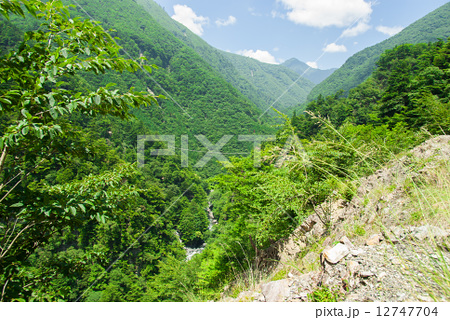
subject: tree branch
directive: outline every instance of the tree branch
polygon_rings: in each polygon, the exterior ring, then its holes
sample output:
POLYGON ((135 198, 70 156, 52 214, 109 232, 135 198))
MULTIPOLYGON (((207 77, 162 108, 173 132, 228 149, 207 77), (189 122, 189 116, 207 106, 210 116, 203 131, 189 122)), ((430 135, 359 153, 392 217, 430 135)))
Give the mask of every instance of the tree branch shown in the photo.
POLYGON ((4 165, 8 151, 8 147, 7 144, 4 148, 2 153, 0 157, 0 175, 3 170, 4 165))
POLYGON ((5 283, 2 290, 2 294, 1 297, 0 302, 3 302, 4 297, 6 289, 6 287, 9 281, 9 278, 5 283))
POLYGON ((5 251, 0 255, 0 259, 2 259, 11 248, 21 234, 28 229, 34 226, 35 224, 34 222, 28 225, 19 232, 13 240, 5 251))
MULTIPOLYGON (((32 173, 36 170, 43 161, 48 159, 55 151, 53 151, 45 157, 40 160, 36 166, 32 169, 17 182, 0 200, 0 204, 20 183, 32 173)), ((4 186, 5 185, 1 185, 0 190, 1 191, 4 186)), ((11 180, 7 183, 9 184, 12 180, 11 180)), ((16 176, 17 178, 17 175, 16 176)))

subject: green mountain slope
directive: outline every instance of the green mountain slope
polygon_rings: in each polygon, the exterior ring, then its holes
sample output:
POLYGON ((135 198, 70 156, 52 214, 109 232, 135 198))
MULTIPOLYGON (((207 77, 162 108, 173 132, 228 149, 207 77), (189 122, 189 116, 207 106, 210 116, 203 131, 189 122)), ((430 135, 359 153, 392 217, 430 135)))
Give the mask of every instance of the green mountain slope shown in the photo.
POLYGON ((227 82, 231 84, 254 103, 262 110, 266 110, 276 101, 275 107, 281 111, 285 111, 289 108, 297 104, 305 101, 308 94, 314 86, 314 83, 306 79, 300 79, 296 73, 283 66, 266 64, 253 59, 215 49, 183 25, 173 20, 158 4, 151 0, 136 0, 158 23, 180 40, 198 53, 210 66, 221 74, 227 82), (293 82, 298 80, 293 86, 293 82), (288 87, 289 92, 285 92, 288 87))
POLYGON ((336 68, 324 70, 311 68, 305 63, 300 61, 296 58, 292 58, 281 64, 285 66, 300 75, 316 84, 320 83, 330 76, 336 70, 336 68))
MULTIPOLYGON (((125 74, 121 77, 110 78, 108 74, 99 79, 85 79, 88 83, 103 82, 116 82, 120 88, 134 87, 139 90, 149 90, 155 93, 164 95, 168 99, 160 101, 160 107, 148 108, 137 110, 134 114, 152 130, 161 134, 177 136, 177 146, 179 146, 180 135, 189 135, 189 148, 195 152, 189 153, 193 160, 188 163, 193 166, 204 153, 198 150, 206 150, 194 135, 204 135, 214 144, 226 134, 235 137, 222 149, 228 153, 244 152, 250 148, 250 143, 238 142, 236 136, 242 134, 270 132, 272 129, 260 122, 259 118, 261 111, 241 93, 230 84, 192 49, 179 40, 170 32, 165 29, 135 2, 131 0, 120 0, 108 1, 108 6, 101 0, 77 1, 83 9, 76 6, 72 15, 89 16, 101 22, 105 29, 117 30, 111 35, 119 37, 118 44, 124 47, 124 56, 129 55, 135 59, 142 55, 148 58, 150 64, 156 64, 159 68, 150 75, 142 72, 137 75, 125 74)), ((65 4, 76 4, 68 0, 65 4)))
POLYGON ((245 57, 235 54, 224 52, 222 54, 229 59, 235 68, 247 81, 257 88, 258 96, 262 97, 269 106, 273 104, 274 107, 281 111, 287 111, 300 101, 305 101, 305 98, 314 86, 312 82, 303 78, 299 78, 297 73, 283 66, 271 64, 263 63, 251 58, 245 57))
POLYGON ((320 95, 326 96, 331 95, 340 90, 347 92, 361 83, 371 75, 375 68, 376 62, 384 51, 393 48, 398 45, 408 43, 414 44, 421 43, 433 42, 439 39, 445 39, 450 36, 450 3, 448 3, 415 22, 396 35, 374 46, 365 49, 349 58, 343 66, 337 70, 328 78, 313 89, 308 96, 308 100, 312 100, 316 98, 320 95))

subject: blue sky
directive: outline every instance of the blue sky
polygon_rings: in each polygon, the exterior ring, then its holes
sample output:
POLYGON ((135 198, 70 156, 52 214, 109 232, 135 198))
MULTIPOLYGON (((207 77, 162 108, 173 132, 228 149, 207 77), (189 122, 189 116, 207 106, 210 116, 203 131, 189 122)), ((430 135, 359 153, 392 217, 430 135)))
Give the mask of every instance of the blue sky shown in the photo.
POLYGON ((253 57, 262 61, 272 63, 279 63, 294 57, 314 67, 325 69, 339 67, 354 53, 384 40, 449 1, 442 0, 290 0, 156 0, 174 19, 184 24, 210 44, 219 49, 253 57))

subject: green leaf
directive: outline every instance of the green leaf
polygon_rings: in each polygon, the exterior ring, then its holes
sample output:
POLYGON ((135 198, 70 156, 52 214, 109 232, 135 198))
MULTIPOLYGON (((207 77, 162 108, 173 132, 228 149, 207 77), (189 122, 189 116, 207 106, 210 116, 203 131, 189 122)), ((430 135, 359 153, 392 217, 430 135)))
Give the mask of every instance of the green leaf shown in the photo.
POLYGON ((152 71, 153 71, 151 66, 145 65, 143 66, 146 71, 150 73, 152 73, 152 71))
POLYGON ((26 109, 22 109, 21 112, 21 113, 25 118, 30 119, 32 118, 32 116, 26 109))
POLYGON ((99 95, 95 95, 94 98, 94 102, 96 105, 100 105, 101 101, 101 97, 99 95))
POLYGON ((40 128, 37 129, 37 134, 39 138, 40 139, 42 140, 43 139, 45 135, 42 129, 40 128))
POLYGON ((86 213, 86 209, 84 205, 82 204, 78 204, 78 205, 83 213, 86 213))
POLYGON ((60 53, 61 53, 62 56, 67 59, 68 57, 68 52, 67 48, 62 48, 60 53))
POLYGON ((13 103, 11 101, 11 100, 3 98, 0 98, 0 103, 9 104, 13 103))
POLYGON ((22 129, 22 135, 24 135, 24 136, 28 134, 29 130, 29 127, 27 126, 23 128, 22 129))
POLYGON ((56 110, 54 109, 56 108, 51 108, 49 111, 50 114, 52 118, 56 120, 58 118, 58 114, 56 110))
POLYGON ((52 108, 55 104, 55 100, 52 94, 48 94, 50 95, 47 95, 49 103, 49 104, 52 108))
POLYGON ((10 206, 12 208, 18 208, 23 206, 23 203, 21 202, 17 202, 19 203, 16 203, 10 206))

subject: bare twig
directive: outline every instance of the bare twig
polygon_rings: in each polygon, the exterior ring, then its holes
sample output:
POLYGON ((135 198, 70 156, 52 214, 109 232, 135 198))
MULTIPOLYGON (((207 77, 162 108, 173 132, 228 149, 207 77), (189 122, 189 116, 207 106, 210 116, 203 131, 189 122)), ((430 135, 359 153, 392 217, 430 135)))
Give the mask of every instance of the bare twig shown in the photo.
POLYGON ((4 148, 2 153, 0 157, 0 174, 3 170, 4 165, 8 151, 8 147, 7 144, 4 148))
POLYGON ((0 256, 0 258, 1 260, 12 247, 13 245, 21 234, 28 229, 34 226, 35 224, 34 222, 28 225, 19 232, 13 240, 5 251, 4 250, 0 256))
MULTIPOLYGON (((11 238, 14 233, 18 220, 17 218, 14 223, 14 225, 12 229, 11 233, 6 241, 4 242, 5 246, 6 246, 8 242, 9 242, 11 238)), ((9 232, 9 230, 7 230, 6 234, 5 232, 5 237, 3 238, 6 238, 6 236, 9 232)), ((2 253, 3 253, 4 249, 3 250, 3 246, 0 248, 2 253)))
MULTIPOLYGON (((48 159, 55 151, 53 151, 45 157, 40 160, 36 166, 32 169, 17 182, 0 200, 0 204, 20 183, 32 173, 39 167, 41 163, 48 159)), ((9 183, 13 180, 11 180, 7 183, 9 183)), ((16 176, 14 179, 18 176, 16 174, 16 176)), ((1 187, 0 189, 1 191, 1 187)))
POLYGON ((6 289, 7 285, 9 281, 9 278, 5 283, 2 290, 2 293, 0 301, 3 302, 6 289))

